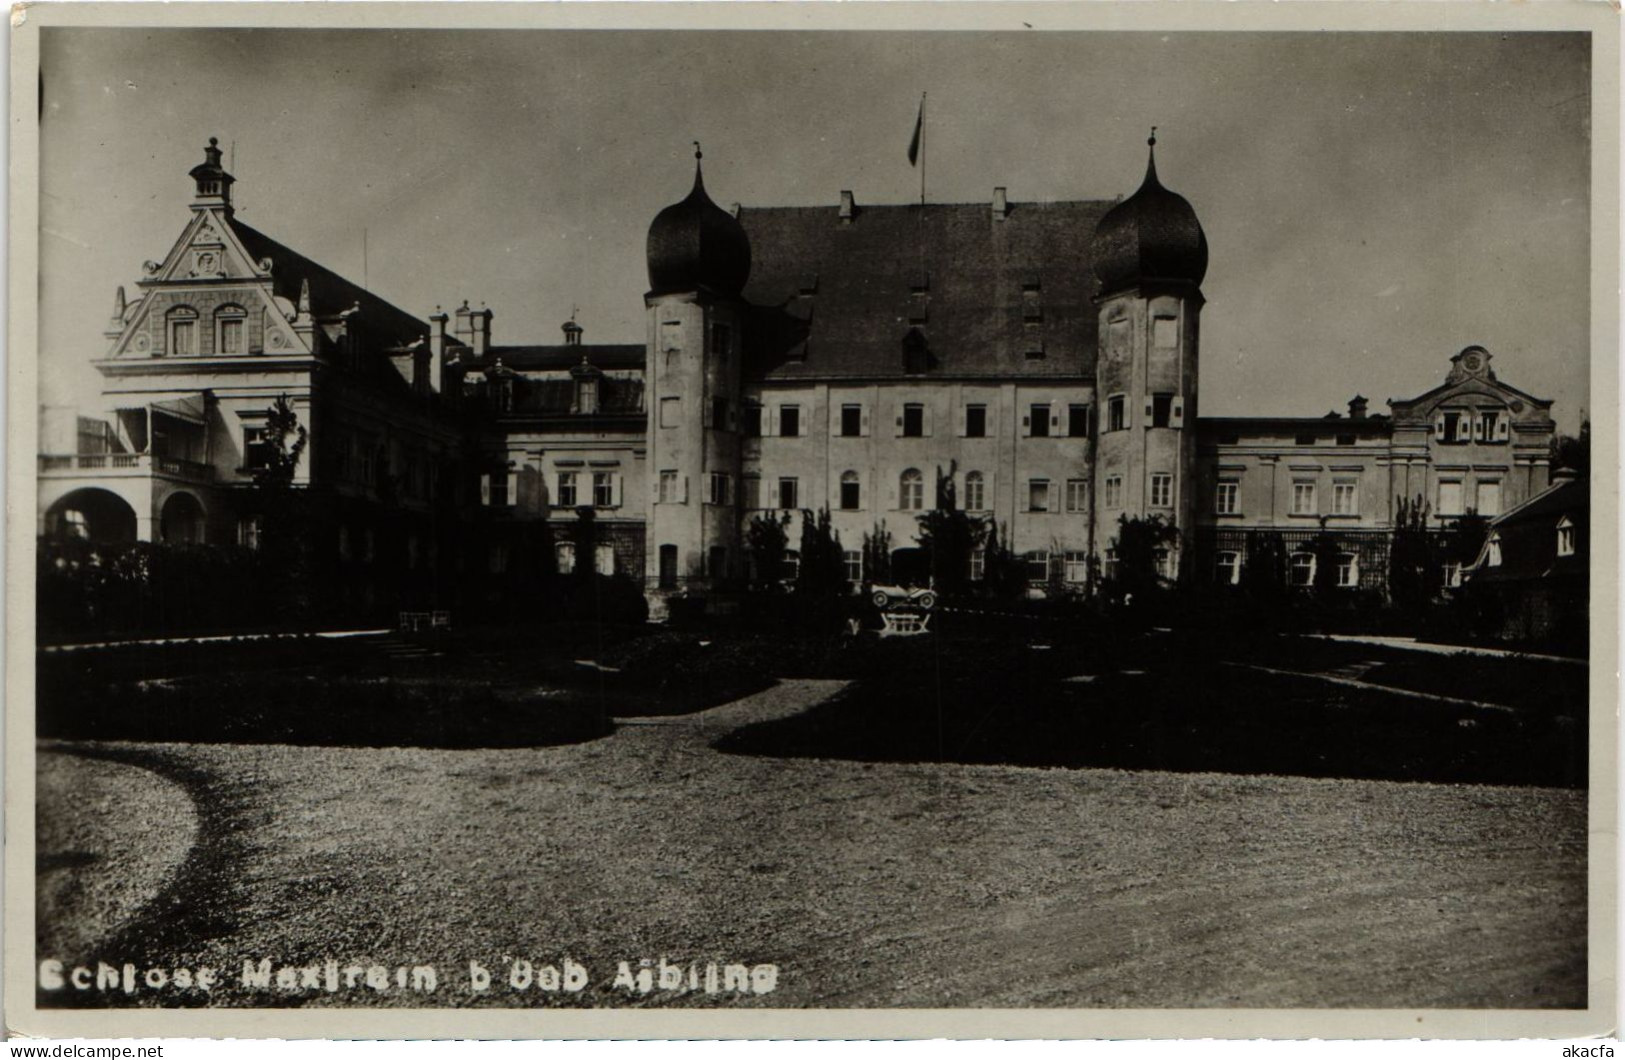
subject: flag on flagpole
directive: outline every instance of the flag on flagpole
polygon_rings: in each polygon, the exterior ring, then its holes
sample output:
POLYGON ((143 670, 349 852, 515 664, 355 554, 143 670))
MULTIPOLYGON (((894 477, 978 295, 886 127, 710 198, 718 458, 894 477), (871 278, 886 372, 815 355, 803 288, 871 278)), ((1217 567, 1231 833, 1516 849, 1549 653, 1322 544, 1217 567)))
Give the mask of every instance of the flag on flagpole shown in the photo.
POLYGON ((912 166, 917 165, 920 149, 923 125, 923 115, 924 95, 922 98, 917 116, 916 122, 908 149, 908 160, 912 166))

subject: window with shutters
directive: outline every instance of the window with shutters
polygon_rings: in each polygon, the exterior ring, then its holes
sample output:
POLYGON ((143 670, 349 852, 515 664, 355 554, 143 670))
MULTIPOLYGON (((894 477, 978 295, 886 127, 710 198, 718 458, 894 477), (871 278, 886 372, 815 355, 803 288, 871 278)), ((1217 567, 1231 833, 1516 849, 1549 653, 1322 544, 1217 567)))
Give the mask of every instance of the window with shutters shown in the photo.
POLYGON ((1215 494, 1215 513, 1222 515, 1234 515, 1239 513, 1239 482, 1231 480, 1222 480, 1217 483, 1215 494))
POLYGON ((661 428, 676 428, 681 426, 682 416, 681 397, 661 397, 659 405, 659 424, 661 428))
POLYGON ((1050 405, 1047 403, 1037 404, 1030 405, 1029 412, 1030 437, 1047 437, 1050 433, 1050 405))
POLYGON ((797 437, 801 435, 800 424, 800 406, 793 404, 780 405, 779 412, 779 435, 786 437, 797 437))
POLYGON ((1507 442, 1507 426, 1503 412, 1496 410, 1480 410, 1479 417, 1478 440, 1488 444, 1495 444, 1507 442))
POLYGON ((983 474, 978 471, 971 471, 966 474, 964 482, 964 511, 982 511, 988 509, 985 493, 985 480, 983 474))
POLYGON ((1069 437, 1078 438, 1088 436, 1089 408, 1088 404, 1069 404, 1068 410, 1067 433, 1069 437))
POLYGON ((593 507, 598 508, 610 508, 615 506, 614 485, 614 474, 607 472, 593 472, 593 507))
POLYGON ((1031 512, 1043 512, 1049 510, 1050 490, 1050 481, 1046 478, 1030 479, 1028 485, 1028 501, 1027 510, 1031 512))
POLYGON ((1471 421, 1467 414, 1459 410, 1448 410, 1443 413, 1442 419, 1443 425, 1442 436, 1438 439, 1446 444, 1460 444, 1470 440, 1471 421))
POLYGON ((920 403, 907 403, 903 405, 902 416, 902 437, 922 437, 924 433, 924 422, 925 412, 924 405, 920 403))
POLYGON ((1351 479, 1335 480, 1333 484, 1332 507, 1332 514, 1348 516, 1358 514, 1358 483, 1351 479))
POLYGON ((1104 503, 1107 508, 1115 509, 1122 507, 1122 475, 1107 475, 1104 481, 1105 491, 1104 503))
POLYGON ((1172 474, 1157 473, 1151 476, 1151 497, 1150 504, 1154 507, 1172 507, 1172 474))
POLYGON ((1437 511, 1440 516, 1455 516, 1463 514, 1463 483, 1459 480, 1440 480, 1438 487, 1438 494, 1437 511))
POLYGON ((794 477, 781 477, 778 481, 778 508, 788 510, 794 510, 799 508, 799 486, 798 479, 794 477))
POLYGON ((1067 479, 1065 487, 1065 507, 1067 512, 1083 512, 1088 510, 1088 482, 1084 479, 1067 479))
POLYGON ((859 474, 853 470, 848 470, 842 474, 840 481, 839 498, 839 505, 842 510, 858 510, 861 506, 861 490, 859 474))
POLYGON ((1166 428, 1171 426, 1173 402, 1173 395, 1166 393, 1152 394, 1152 419, 1151 426, 1157 428, 1166 428))
POLYGON ((1298 480, 1293 482, 1292 505, 1291 512, 1295 515, 1313 515, 1318 514, 1318 505, 1315 482, 1311 480, 1298 480))
POLYGON ((840 437, 858 437, 861 433, 861 404, 843 404, 840 411, 840 437))
POLYGON ((1502 483, 1498 480, 1480 480, 1477 485, 1477 514, 1487 517, 1492 517, 1500 515, 1502 510, 1502 483))
POLYGON ((677 470, 663 470, 659 473, 657 495, 657 503, 668 504, 677 502, 678 474, 677 470))
POLYGON ((923 510, 923 475, 919 470, 913 468, 904 471, 900 477, 900 503, 899 507, 903 510, 923 510))
POLYGON ((966 437, 978 438, 985 437, 987 433, 987 408, 985 404, 972 404, 965 407, 965 433, 966 437))
POLYGON ((1126 398, 1122 394, 1108 398, 1107 418, 1106 431, 1120 431, 1126 429, 1126 398))
POLYGON ((708 493, 710 505, 725 506, 731 504, 731 476, 724 472, 710 472, 708 478, 709 488, 708 493))

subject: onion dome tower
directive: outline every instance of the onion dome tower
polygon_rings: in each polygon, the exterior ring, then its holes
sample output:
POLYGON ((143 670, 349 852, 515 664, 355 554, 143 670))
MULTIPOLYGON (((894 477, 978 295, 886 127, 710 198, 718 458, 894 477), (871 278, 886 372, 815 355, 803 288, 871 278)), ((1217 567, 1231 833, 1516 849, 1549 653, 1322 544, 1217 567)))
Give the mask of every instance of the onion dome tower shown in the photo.
MULTIPOLYGON (((1195 425, 1198 383, 1198 320, 1204 300, 1200 288, 1209 261, 1206 237, 1188 200, 1162 186, 1155 165, 1156 128, 1152 128, 1146 174, 1139 190, 1104 214, 1094 233, 1092 256, 1101 291, 1097 297, 1099 335, 1096 379, 1099 414, 1096 450, 1095 526, 1097 551, 1111 548, 1120 518, 1159 519, 1174 526, 1188 543, 1195 521, 1195 425)), ((1170 545, 1164 572, 1169 578, 1189 573, 1178 545, 1170 545)))
POLYGON ((696 141, 694 184, 686 198, 660 211, 649 227, 646 251, 650 288, 645 298, 649 323, 645 369, 647 500, 645 591, 652 620, 664 617, 671 597, 703 595, 741 573, 740 341, 747 307, 740 296, 750 275, 751 245, 740 220, 711 201, 704 187, 699 146, 696 141))

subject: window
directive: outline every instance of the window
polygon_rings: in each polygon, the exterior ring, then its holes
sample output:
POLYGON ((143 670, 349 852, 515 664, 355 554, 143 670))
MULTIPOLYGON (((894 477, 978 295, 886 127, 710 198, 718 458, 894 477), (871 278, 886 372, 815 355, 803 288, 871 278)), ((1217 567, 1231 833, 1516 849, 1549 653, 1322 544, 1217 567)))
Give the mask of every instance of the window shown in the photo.
POLYGON ((1068 409, 1068 437, 1088 437, 1089 406, 1085 404, 1069 404, 1068 409))
POLYGON ((1291 513, 1297 515, 1311 515, 1318 514, 1318 508, 1315 483, 1311 481, 1294 481, 1293 486, 1292 504, 1291 513))
POLYGON ((1440 480, 1438 488, 1438 500, 1437 511, 1442 516, 1451 516, 1463 514, 1463 494, 1462 483, 1458 480, 1440 480))
POLYGON ((664 470, 660 472, 657 495, 657 502, 671 504, 683 502, 678 471, 672 470, 664 470))
POLYGON ((227 355, 234 355, 246 352, 245 334, 246 312, 238 306, 224 306, 216 312, 216 346, 218 354, 227 355))
POLYGON ((861 435, 861 406, 856 404, 846 404, 841 407, 840 414, 840 436, 847 437, 857 437, 861 435))
POLYGON ((1108 475, 1105 479, 1105 507, 1114 509, 1122 506, 1122 477, 1118 475, 1108 475))
POLYGON ((1064 554, 1064 568, 1063 573, 1064 581, 1070 584, 1084 584, 1087 580, 1088 567, 1086 553, 1079 551, 1069 551, 1064 554))
POLYGON ((1172 475, 1159 473, 1151 475, 1151 507, 1172 507, 1172 475))
POLYGON ((784 437, 797 437, 801 435, 799 414, 800 410, 798 405, 786 404, 779 407, 779 434, 784 437))
POLYGON ((1316 561, 1313 553, 1303 552, 1294 552, 1290 558, 1289 571, 1289 584, 1302 588, 1314 585, 1316 561))
POLYGON ((88 519, 84 513, 76 509, 68 509, 61 512, 58 531, 64 537, 81 540, 89 540, 90 534, 88 519))
POLYGON ((1103 577, 1109 580, 1116 578, 1118 571, 1118 556, 1115 547, 1108 547, 1105 551, 1103 561, 1103 577))
POLYGON ((1358 483, 1352 480, 1337 480, 1333 482, 1332 515, 1354 515, 1358 513, 1358 483))
POLYGON ((1574 522, 1567 516, 1562 516, 1557 525, 1557 556, 1562 557, 1574 555, 1576 550, 1576 532, 1574 522))
POLYGON ((1035 512, 1049 511, 1049 503, 1050 483, 1048 479, 1031 479, 1028 486, 1028 511, 1035 512))
POLYGON ((743 416, 742 431, 746 437, 760 437, 762 433, 762 406, 755 404, 746 404, 743 410, 743 416))
POLYGON ((799 508, 798 493, 798 479, 791 477, 781 477, 778 481, 778 508, 782 509, 791 510, 799 508))
POLYGON ((570 542, 560 542, 555 546, 556 564, 558 572, 562 574, 572 574, 575 569, 575 545, 570 542))
POLYGON ((850 582, 861 582, 863 578, 863 555, 861 551, 851 550, 844 550, 843 558, 846 579, 850 582))
POLYGON ((1234 515, 1239 513, 1239 481, 1224 480, 1217 483, 1215 494, 1215 513, 1222 515, 1234 515))
POLYGON ((1459 588, 1462 584, 1462 565, 1458 562, 1448 562, 1442 565, 1443 584, 1444 588, 1459 588))
POLYGON ((1507 422, 1500 410, 1481 410, 1479 414, 1479 422, 1475 435, 1477 439, 1483 442, 1492 444, 1507 441, 1507 422))
POLYGON ((900 508, 904 510, 923 510, 923 474, 916 469, 908 469, 903 472, 900 478, 900 508))
POLYGON ((1239 552, 1233 551, 1219 551, 1215 557, 1215 581, 1222 585, 1238 585, 1241 566, 1241 557, 1239 552))
POLYGON ((1030 437, 1047 437, 1050 433, 1050 406, 1046 404, 1032 404, 1029 411, 1030 437))
POLYGON ((800 563, 799 552, 795 550, 786 550, 783 555, 780 578, 786 581, 793 581, 798 578, 800 563))
POLYGON ((244 468, 251 471, 263 469, 271 465, 272 445, 267 428, 263 426, 244 426, 243 431, 243 452, 244 468))
POLYGON ((678 547, 673 544, 664 544, 659 547, 658 556, 658 584, 661 589, 673 589, 677 586, 678 570, 678 547))
POLYGON ((175 356, 195 356, 199 353, 196 336, 197 313, 189 307, 177 307, 169 312, 169 352, 175 356))
POLYGON ((731 476, 724 472, 711 472, 708 479, 709 485, 708 496, 711 505, 725 506, 731 504, 731 476))
POLYGON ((1119 431, 1126 428, 1126 399, 1120 395, 1108 398, 1107 419, 1106 430, 1111 431, 1119 431))
POLYGON ((613 575, 615 571, 615 556, 613 545, 609 543, 600 543, 595 546, 595 573, 602 575, 613 575))
POLYGON ((664 428, 676 428, 681 426, 682 416, 681 397, 661 397, 659 408, 659 427, 664 428))
POLYGON ((577 506, 577 473, 572 471, 560 471, 558 475, 557 506, 565 508, 573 508, 577 506))
POLYGON ((1342 553, 1338 555, 1337 568, 1337 586, 1343 588, 1353 588, 1358 586, 1359 580, 1359 572, 1358 557, 1351 553, 1342 553))
POLYGON ((860 479, 857 472, 849 470, 843 473, 840 480, 839 497, 839 505, 842 510, 858 510, 861 506, 861 494, 860 479))
POLYGON ((1159 548, 1154 551, 1154 560, 1156 572, 1160 578, 1172 580, 1174 576, 1173 554, 1169 549, 1159 548))
POLYGON ((616 476, 607 472, 593 472, 593 506, 597 508, 608 508, 617 506, 616 489, 616 476))
POLYGON ((1436 421, 1436 438, 1446 444, 1456 444, 1470 440, 1470 418, 1460 410, 1444 411, 1436 421))
POLYGON ((1173 395, 1164 393, 1152 395, 1152 421, 1151 426, 1157 428, 1166 428, 1170 426, 1172 417, 1173 395))
POLYGON ((1480 480, 1477 485, 1477 513, 1482 516, 1491 517, 1501 514, 1502 506, 1502 489, 1501 482, 1497 480, 1480 480))
POLYGON ((903 437, 922 437, 924 433, 924 405, 919 403, 908 403, 903 406, 901 425, 903 437))
POLYGON ((976 548, 970 553, 968 575, 970 581, 981 581, 985 579, 986 559, 985 548, 976 548))
POLYGON ((260 516, 254 515, 241 518, 238 522, 238 544, 253 551, 259 548, 262 526, 262 520, 260 516))
MULTIPOLYGON (((577 413, 588 415, 596 414, 598 410, 598 382, 596 378, 584 378, 577 381, 576 388, 577 413)), ((663 401, 661 410, 665 410, 663 401)))
POLYGON ((1065 500, 1066 512, 1083 512, 1088 510, 1088 481, 1083 479, 1068 479, 1065 485, 1065 500))
POLYGON ((1502 556, 1501 541, 1498 534, 1492 534, 1486 544, 1486 565, 1490 567, 1498 567, 1502 565, 1502 556))
POLYGON ((727 430, 729 415, 729 402, 725 396, 716 396, 710 399, 710 428, 718 430, 727 430))
POLYGON ((965 494, 963 506, 966 511, 979 511, 988 510, 985 495, 985 482, 983 474, 978 471, 968 472, 965 478, 965 494))
POLYGON ((1032 551, 1025 554, 1024 561, 1027 579, 1032 584, 1046 584, 1049 579, 1049 553, 1045 551, 1032 551))
POLYGON ((482 498, 488 506, 497 507, 507 507, 510 502, 508 490, 508 475, 502 471, 489 474, 481 476, 482 498))
POLYGON ((966 405, 965 412, 965 437, 985 437, 987 433, 987 407, 983 404, 966 405))

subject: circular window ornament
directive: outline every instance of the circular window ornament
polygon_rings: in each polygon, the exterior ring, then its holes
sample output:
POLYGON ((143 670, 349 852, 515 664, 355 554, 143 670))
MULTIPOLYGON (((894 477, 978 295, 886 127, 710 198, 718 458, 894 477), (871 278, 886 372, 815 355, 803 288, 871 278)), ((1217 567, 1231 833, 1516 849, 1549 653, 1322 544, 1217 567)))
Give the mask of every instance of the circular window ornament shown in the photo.
POLYGON ((277 331, 271 331, 269 338, 269 343, 272 347, 280 348, 285 344, 285 339, 281 332, 277 331))
POLYGON ((149 336, 143 333, 136 336, 134 340, 134 346, 137 351, 141 352, 145 352, 149 349, 150 341, 149 336))
POLYGON ((1510 403, 1510 410, 1515 413, 1520 413, 1524 410, 1524 406, 1522 402, 1516 400, 1510 403))
POLYGON ((1475 372, 1479 370, 1480 366, 1480 360, 1477 354, 1469 354, 1464 360, 1464 365, 1467 370, 1475 372))

